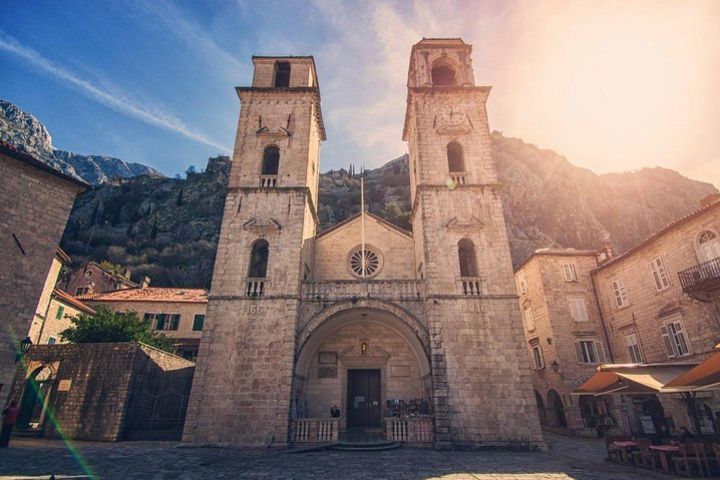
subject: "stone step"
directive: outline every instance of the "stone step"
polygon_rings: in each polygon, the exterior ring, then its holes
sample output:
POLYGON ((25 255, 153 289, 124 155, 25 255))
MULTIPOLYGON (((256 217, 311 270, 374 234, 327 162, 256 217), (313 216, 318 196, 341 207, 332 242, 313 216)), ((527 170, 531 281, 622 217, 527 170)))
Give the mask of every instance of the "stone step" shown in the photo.
POLYGON ((356 451, 361 452, 382 451, 398 449, 403 445, 390 441, 385 441, 383 442, 353 443, 341 442, 329 447, 330 450, 339 451, 356 451))

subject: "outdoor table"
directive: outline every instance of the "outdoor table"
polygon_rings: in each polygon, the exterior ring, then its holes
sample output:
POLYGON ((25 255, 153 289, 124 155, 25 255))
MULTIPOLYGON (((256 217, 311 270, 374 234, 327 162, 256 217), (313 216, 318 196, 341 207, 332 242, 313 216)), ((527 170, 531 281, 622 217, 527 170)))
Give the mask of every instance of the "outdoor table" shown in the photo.
POLYGON ((637 447, 637 443, 633 441, 613 441, 612 444, 617 447, 620 451, 622 463, 630 463, 628 451, 629 449, 637 447))
POLYGON ((676 453, 680 451, 679 447, 671 445, 651 445, 647 448, 653 452, 657 452, 660 458, 662 470, 666 472, 670 471, 669 465, 668 458, 672 453, 676 453))

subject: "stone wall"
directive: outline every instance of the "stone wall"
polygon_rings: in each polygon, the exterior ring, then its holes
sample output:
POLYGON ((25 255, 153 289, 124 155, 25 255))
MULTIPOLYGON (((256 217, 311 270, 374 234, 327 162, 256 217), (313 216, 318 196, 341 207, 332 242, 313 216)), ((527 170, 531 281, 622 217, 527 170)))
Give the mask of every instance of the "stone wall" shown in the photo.
POLYGON ((4 323, 4 328, 0 329, 0 384, 5 385, 0 391, 0 406, 4 404, 15 370, 16 342, 23 340, 29 330, 60 239, 76 195, 84 189, 82 185, 4 154, 0 152, 0 232, 0 255, 3 259, 3 267, 0 271, 0 316, 4 323))
MULTIPOLYGON (((595 252, 585 254, 569 249, 564 252, 546 253, 538 252, 516 271, 516 282, 522 277, 526 286, 525 294, 519 287, 521 309, 523 313, 526 347, 532 368, 534 389, 542 399, 546 410, 545 421, 549 426, 558 427, 556 417, 551 409, 548 395, 551 389, 556 391, 562 400, 568 430, 576 434, 595 435, 595 430, 586 430, 579 408, 579 398, 570 394, 584 381, 594 374, 597 364, 580 364, 577 359, 575 342, 581 340, 599 341, 607 354, 609 352, 603 331, 602 321, 595 297, 591 272, 597 265, 595 252), (583 298, 588 316, 588 322, 578 322, 573 320, 568 302, 569 297, 583 298), (562 268, 563 264, 573 264, 577 277, 577 281, 566 281, 562 268), (540 347, 545 365, 538 369, 534 362, 532 348, 536 345, 540 347), (552 366, 556 361, 560 369, 555 372, 552 366), (534 320, 534 328, 529 321, 530 315, 534 320)), ((611 362, 608 354, 606 361, 611 362)))
MULTIPOLYGON (((387 279, 416 279, 415 274, 412 237, 399 232, 397 228, 389 226, 370 215, 365 215, 365 236, 366 248, 379 255, 380 265, 378 273, 371 278, 380 280, 387 279)), ((359 216, 345 224, 340 228, 329 231, 316 239, 315 244, 314 279, 319 281, 326 280, 356 280, 350 269, 350 256, 361 244, 361 222, 359 216)))
POLYGON ((611 339, 612 350, 617 363, 629 362, 630 358, 625 341, 626 336, 633 333, 637 334, 643 359, 647 363, 670 361, 660 331, 661 326, 672 320, 680 320, 691 348, 691 354, 675 360, 690 361, 699 361, 706 357, 720 340, 720 304, 693 300, 683 293, 677 273, 700 263, 697 248, 697 237, 704 229, 720 233, 720 203, 709 207, 701 214, 683 223, 627 254, 601 267, 595 274, 598 296, 611 339), (662 258, 670 285, 662 291, 657 291, 649 264, 654 258, 662 258), (614 279, 623 279, 628 294, 629 306, 617 308, 611 285, 614 279))
POLYGON ((183 359, 136 343, 100 343, 92 344, 37 345, 32 347, 24 357, 25 368, 21 365, 17 371, 10 396, 21 405, 26 386, 26 379, 45 366, 51 366, 54 375, 43 426, 44 437, 51 438, 66 436, 73 439, 86 440, 116 441, 123 438, 127 423, 140 415, 137 408, 129 410, 127 406, 141 404, 143 395, 151 392, 156 395, 172 389, 188 397, 194 364, 183 359))
POLYGON ((384 407, 386 399, 400 399, 404 400, 421 399, 430 400, 429 391, 425 391, 424 378, 426 374, 422 370, 417 357, 405 340, 396 332, 386 326, 374 322, 372 314, 368 314, 367 320, 357 319, 356 323, 348 323, 326 338, 314 352, 307 372, 296 372, 305 376, 304 386, 306 407, 305 416, 312 418, 329 417, 330 407, 334 404, 339 406, 342 412, 341 427, 345 425, 347 411, 347 370, 351 368, 362 368, 377 369, 381 370, 381 406, 384 407), (319 352, 337 354, 337 364, 328 366, 319 364, 319 352), (360 350, 361 341, 368 344, 368 351, 364 356, 360 350))

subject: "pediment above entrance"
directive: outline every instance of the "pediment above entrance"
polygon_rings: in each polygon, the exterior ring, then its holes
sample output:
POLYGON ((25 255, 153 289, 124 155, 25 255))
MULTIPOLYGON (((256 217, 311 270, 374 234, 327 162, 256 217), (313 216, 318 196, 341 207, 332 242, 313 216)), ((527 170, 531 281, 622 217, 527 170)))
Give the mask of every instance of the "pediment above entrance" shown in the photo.
POLYGON ((476 216, 472 216, 468 218, 460 217, 453 217, 446 225, 447 230, 451 231, 464 232, 470 232, 484 227, 485 223, 476 216))
POLYGON ((278 221, 273 218, 269 218, 265 219, 261 218, 253 218, 243 223, 243 230, 248 231, 259 234, 266 232, 278 231, 282 229, 281 225, 278 221))

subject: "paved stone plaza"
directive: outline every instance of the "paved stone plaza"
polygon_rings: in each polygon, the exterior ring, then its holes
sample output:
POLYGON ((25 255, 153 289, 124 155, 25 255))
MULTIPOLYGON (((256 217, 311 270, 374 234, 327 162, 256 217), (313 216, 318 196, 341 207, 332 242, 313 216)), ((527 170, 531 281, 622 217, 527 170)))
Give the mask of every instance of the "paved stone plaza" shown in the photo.
MULTIPOLYGON (((615 465, 603 461, 604 449, 602 442, 595 440, 575 439, 546 435, 549 447, 548 452, 446 452, 404 448, 397 450, 372 453, 340 452, 320 452, 292 455, 276 450, 252 450, 229 448, 186 448, 177 443, 149 442, 99 443, 93 442, 78 442, 75 446, 99 479, 189 479, 193 478, 292 479, 312 478, 317 480, 329 478, 356 479, 494 479, 639 479, 643 478, 672 479, 669 475, 615 465)), ((37 440, 14 440, 10 449, 0 451, 0 478, 48 478, 52 473, 58 478, 89 478, 71 453, 60 441, 37 440)))

